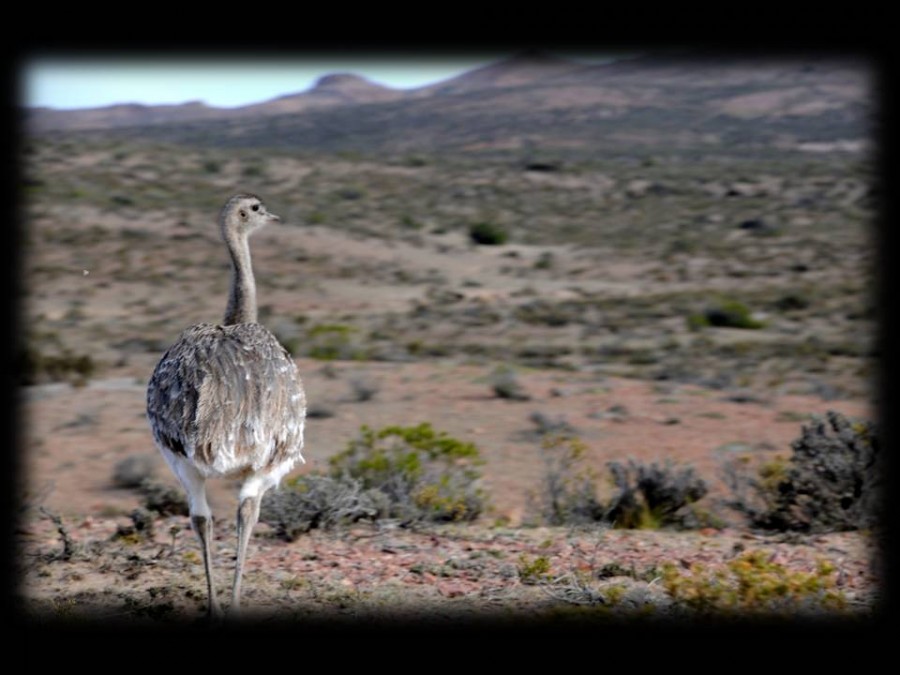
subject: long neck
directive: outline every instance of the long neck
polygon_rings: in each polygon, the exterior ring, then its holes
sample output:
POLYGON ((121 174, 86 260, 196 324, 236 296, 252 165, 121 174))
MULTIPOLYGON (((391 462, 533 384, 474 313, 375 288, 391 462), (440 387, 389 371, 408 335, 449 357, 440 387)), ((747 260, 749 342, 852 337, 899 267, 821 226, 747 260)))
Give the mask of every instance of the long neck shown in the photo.
POLYGON ((224 321, 225 325, 241 323, 257 323, 257 314, 256 291, 247 236, 233 233, 225 237, 226 245, 232 260, 231 286, 224 321))

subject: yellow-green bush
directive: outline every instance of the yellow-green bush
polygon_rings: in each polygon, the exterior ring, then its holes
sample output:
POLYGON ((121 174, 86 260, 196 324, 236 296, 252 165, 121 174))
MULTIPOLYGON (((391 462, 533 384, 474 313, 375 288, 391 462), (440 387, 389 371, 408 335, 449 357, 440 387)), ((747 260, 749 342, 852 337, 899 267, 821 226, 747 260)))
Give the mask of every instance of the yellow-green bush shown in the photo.
POLYGON ((578 438, 558 435, 545 437, 542 442, 541 453, 545 467, 541 491, 534 503, 539 510, 539 517, 548 524, 555 525, 595 522, 603 519, 605 508, 596 497, 596 474, 583 464, 587 450, 586 444, 578 438))
POLYGON ((537 584, 546 581, 550 573, 551 566, 549 560, 546 556, 539 556, 532 558, 523 553, 519 558, 517 570, 520 581, 525 584, 537 584))
POLYGON ((821 561, 814 572, 792 571, 774 561, 763 551, 750 551, 730 561, 725 568, 710 570, 698 565, 692 565, 689 570, 690 574, 684 574, 672 563, 663 564, 662 584, 673 600, 692 610, 702 612, 733 612, 788 613, 802 611, 840 610, 847 604, 843 593, 836 589, 836 569, 830 562, 821 561))
POLYGON ((449 521, 472 521, 486 508, 486 497, 479 485, 481 477, 479 466, 483 463, 478 448, 472 443, 461 441, 433 428, 428 422, 411 427, 389 426, 378 431, 362 426, 360 436, 349 443, 347 449, 330 460, 332 476, 348 476, 359 481, 365 489, 379 491, 385 498, 381 516, 412 520, 449 521))
POLYGON ((746 329, 757 329, 762 328, 767 324, 754 318, 749 308, 741 302, 736 300, 725 298, 704 310, 702 313, 692 314, 687 317, 687 326, 693 331, 707 326, 739 328, 746 329))

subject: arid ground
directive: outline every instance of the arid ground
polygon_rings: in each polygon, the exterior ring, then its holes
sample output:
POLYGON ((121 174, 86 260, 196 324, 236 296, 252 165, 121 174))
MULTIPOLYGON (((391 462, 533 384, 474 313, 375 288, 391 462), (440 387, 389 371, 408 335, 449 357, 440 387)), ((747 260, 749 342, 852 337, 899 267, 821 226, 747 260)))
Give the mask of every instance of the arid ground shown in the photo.
MULTIPOLYGON (((407 525, 383 520, 309 532, 288 543, 262 522, 254 533, 244 585, 245 612, 260 619, 417 614, 440 620, 481 615, 562 616, 572 612, 678 612, 663 570, 668 562, 696 580, 755 552, 795 575, 814 574, 825 563, 844 612, 864 616, 879 600, 878 536, 870 529, 818 534, 753 530, 726 502, 723 465, 741 457, 754 464, 788 456, 805 423, 830 411, 877 422, 873 388, 878 368, 873 168, 864 143, 854 141, 837 111, 865 90, 837 84, 805 89, 798 84, 794 92, 730 98, 703 119, 720 125, 696 137, 661 127, 657 137, 625 127, 604 147, 519 130, 510 111, 530 100, 523 84, 503 103, 507 135, 444 153, 438 143, 372 151, 293 147, 307 137, 288 125, 327 117, 269 117, 257 126, 228 126, 228 144, 195 124, 164 138, 138 132, 36 134, 23 144, 23 278, 20 409, 22 428, 16 563, 22 607, 31 617, 151 621, 202 620, 206 592, 198 544, 184 515, 133 516, 144 496, 114 477, 126 459, 155 481, 177 485, 152 443, 144 409, 146 382, 158 358, 184 327, 222 318, 230 268, 214 222, 219 208, 234 191, 257 192, 284 223, 261 230, 251 240, 262 321, 295 357, 308 392, 307 462, 296 474, 322 472, 362 429, 423 423, 478 446, 489 507, 472 523, 407 525), (610 490, 608 462, 629 460, 692 467, 710 489, 698 505, 711 515, 707 526, 689 530, 546 525, 541 516, 542 487, 548 471, 540 448, 549 428, 581 438, 601 496, 610 490), (240 147, 239 139, 266 131, 273 141, 266 147, 240 147), (476 244, 470 233, 478 226, 497 236, 493 243, 476 244), (763 142, 745 136, 757 117, 768 135, 763 142), (833 142, 791 136, 810 129, 833 142), (822 105, 796 103, 808 93, 822 105)), ((220 480, 209 487, 216 519, 216 580, 226 607, 234 562, 236 483, 220 480)), ((622 89, 614 113, 636 124, 652 119, 638 89, 622 89)), ((566 88, 578 123, 593 108, 577 97, 581 85, 566 88)), ((402 104, 391 99, 363 110, 391 117, 402 104)), ((440 114, 470 101, 457 92, 440 114)), ((647 97, 664 95, 665 70, 647 97)))
MULTIPOLYGON (((874 564, 878 544, 870 533, 853 532, 818 535, 763 534, 735 525, 684 532, 611 529, 607 527, 522 527, 530 498, 539 492, 542 466, 529 413, 538 409, 571 422, 591 447, 590 461, 601 471, 609 459, 671 460, 693 466, 713 484, 728 453, 783 453, 797 433, 797 416, 823 409, 822 400, 786 394, 765 402, 733 402, 701 388, 536 370, 520 376, 533 398, 522 402, 497 399, 485 383, 491 370, 471 365, 339 363, 324 370, 320 362, 300 359, 311 400, 334 408, 335 416, 309 421, 307 470, 322 469, 327 457, 343 447, 361 423, 377 427, 387 421, 431 419, 456 437, 474 440, 485 455, 484 480, 493 508, 475 524, 401 528, 391 523, 362 524, 334 531, 313 530, 290 543, 279 540, 265 523, 257 527, 245 582, 247 611, 270 617, 364 616, 368 613, 422 612, 433 618, 490 615, 529 617, 580 605, 550 584, 529 583, 520 577, 519 567, 544 555, 557 576, 614 568, 621 572, 597 584, 637 586, 635 608, 654 601, 654 571, 667 561, 717 568, 744 551, 762 551, 790 570, 812 572, 823 559, 837 566, 840 587, 854 611, 867 611, 877 599, 879 586, 874 564), (376 397, 363 403, 350 400, 349 377, 370 377, 379 387, 376 397), (628 414, 604 418, 603 412, 615 406, 628 414)), ((29 441, 26 467, 36 502, 21 524, 23 593, 31 610, 54 617, 89 615, 105 618, 189 618, 202 616, 205 589, 198 545, 185 516, 157 517, 150 537, 115 538, 117 530, 133 526, 128 514, 142 502, 138 491, 114 487, 111 468, 127 456, 144 455, 153 459, 158 477, 175 485, 151 443, 142 411, 144 388, 138 377, 117 377, 74 388, 66 384, 37 386, 29 390, 29 441), (49 514, 59 516, 75 548, 71 558, 63 560, 64 541, 49 514)), ((218 517, 216 545, 220 589, 229 589, 235 546, 236 485, 218 481, 211 486, 212 504, 218 517)), ((863 403, 831 400, 826 407, 855 415, 870 414, 863 403)))

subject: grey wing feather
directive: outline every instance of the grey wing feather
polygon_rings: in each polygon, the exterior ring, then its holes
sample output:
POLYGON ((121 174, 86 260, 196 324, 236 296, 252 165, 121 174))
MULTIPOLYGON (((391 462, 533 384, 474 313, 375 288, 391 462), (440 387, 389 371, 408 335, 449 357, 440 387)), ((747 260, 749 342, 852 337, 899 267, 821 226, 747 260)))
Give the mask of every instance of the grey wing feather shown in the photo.
POLYGON ((302 459, 305 395, 293 361, 271 333, 260 324, 239 324, 224 326, 201 324, 185 331, 159 362, 148 385, 147 411, 156 442, 177 454, 182 454, 216 473, 226 474, 248 469, 257 470, 278 464, 292 457, 302 459))

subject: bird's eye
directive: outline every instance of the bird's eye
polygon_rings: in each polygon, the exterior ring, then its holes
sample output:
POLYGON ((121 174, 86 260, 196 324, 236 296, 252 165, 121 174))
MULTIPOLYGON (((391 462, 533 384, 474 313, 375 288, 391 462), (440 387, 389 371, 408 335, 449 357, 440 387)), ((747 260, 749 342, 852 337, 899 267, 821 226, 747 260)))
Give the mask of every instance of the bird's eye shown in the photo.
POLYGON ((253 212, 254 211, 258 211, 259 210, 259 206, 258 204, 254 204, 252 207, 253 212))

